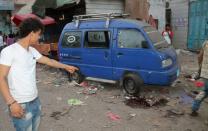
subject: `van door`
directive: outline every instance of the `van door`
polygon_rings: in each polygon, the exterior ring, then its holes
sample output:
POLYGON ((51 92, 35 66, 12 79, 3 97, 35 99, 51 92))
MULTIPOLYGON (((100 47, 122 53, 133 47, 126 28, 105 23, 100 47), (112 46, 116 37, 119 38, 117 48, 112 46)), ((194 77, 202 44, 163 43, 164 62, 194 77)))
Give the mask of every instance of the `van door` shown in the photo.
POLYGON ((85 75, 87 76, 99 78, 108 79, 112 79, 112 68, 111 49, 111 34, 112 34, 110 30, 86 30, 85 32, 84 43, 83 56, 84 70, 83 70, 85 75))
POLYGON ((79 66, 80 63, 82 63, 82 50, 81 46, 82 38, 82 32, 80 31, 66 31, 62 36, 59 46, 59 58, 62 63, 68 64, 72 64, 76 66, 79 66))
MULTIPOLYGON (((113 39, 116 46, 113 50, 113 67, 114 79, 118 79, 122 77, 120 76, 123 75, 124 71, 128 71, 137 72, 143 79, 147 76, 147 72, 155 70, 161 65, 159 56, 158 56, 147 41, 143 34, 143 33, 136 29, 115 29, 115 35, 117 39, 113 39)), ((147 82, 145 78, 144 82, 147 82)))

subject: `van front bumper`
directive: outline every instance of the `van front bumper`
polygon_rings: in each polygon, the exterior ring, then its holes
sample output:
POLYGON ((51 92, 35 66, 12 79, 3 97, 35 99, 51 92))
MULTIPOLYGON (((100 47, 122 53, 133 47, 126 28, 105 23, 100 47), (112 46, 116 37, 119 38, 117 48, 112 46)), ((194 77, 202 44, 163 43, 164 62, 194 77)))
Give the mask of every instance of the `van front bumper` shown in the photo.
POLYGON ((167 70, 165 70, 161 72, 150 72, 148 76, 148 79, 147 84, 162 85, 171 85, 178 77, 180 73, 178 72, 180 72, 179 67, 178 65, 175 66, 167 70))

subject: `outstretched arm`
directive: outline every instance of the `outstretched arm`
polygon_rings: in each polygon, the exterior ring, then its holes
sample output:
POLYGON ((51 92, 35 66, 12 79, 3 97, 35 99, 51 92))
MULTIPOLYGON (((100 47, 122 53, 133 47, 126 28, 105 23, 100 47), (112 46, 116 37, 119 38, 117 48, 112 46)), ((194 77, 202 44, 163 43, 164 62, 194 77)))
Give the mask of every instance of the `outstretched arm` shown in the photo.
POLYGON ((44 64, 55 68, 59 68, 64 69, 69 72, 71 73, 75 73, 73 72, 79 69, 77 68, 76 67, 64 64, 61 63, 55 60, 51 59, 50 59, 47 57, 43 56, 36 61, 39 63, 44 64))

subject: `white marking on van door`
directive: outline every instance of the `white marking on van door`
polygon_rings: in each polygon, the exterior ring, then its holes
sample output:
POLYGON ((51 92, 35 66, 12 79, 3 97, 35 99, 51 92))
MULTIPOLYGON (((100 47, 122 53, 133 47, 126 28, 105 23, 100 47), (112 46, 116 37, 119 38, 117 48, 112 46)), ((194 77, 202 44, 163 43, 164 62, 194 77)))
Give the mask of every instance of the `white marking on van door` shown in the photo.
POLYGON ((71 43, 75 42, 76 41, 76 37, 74 36, 69 36, 67 39, 68 42, 71 43))

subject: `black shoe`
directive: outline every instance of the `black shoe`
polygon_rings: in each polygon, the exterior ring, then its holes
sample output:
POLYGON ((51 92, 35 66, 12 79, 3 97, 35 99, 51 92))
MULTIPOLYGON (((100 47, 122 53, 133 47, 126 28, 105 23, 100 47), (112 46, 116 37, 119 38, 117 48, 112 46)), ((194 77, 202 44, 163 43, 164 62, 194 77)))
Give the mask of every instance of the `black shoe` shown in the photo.
POLYGON ((198 116, 198 112, 194 111, 191 111, 193 112, 189 115, 194 117, 198 116))

